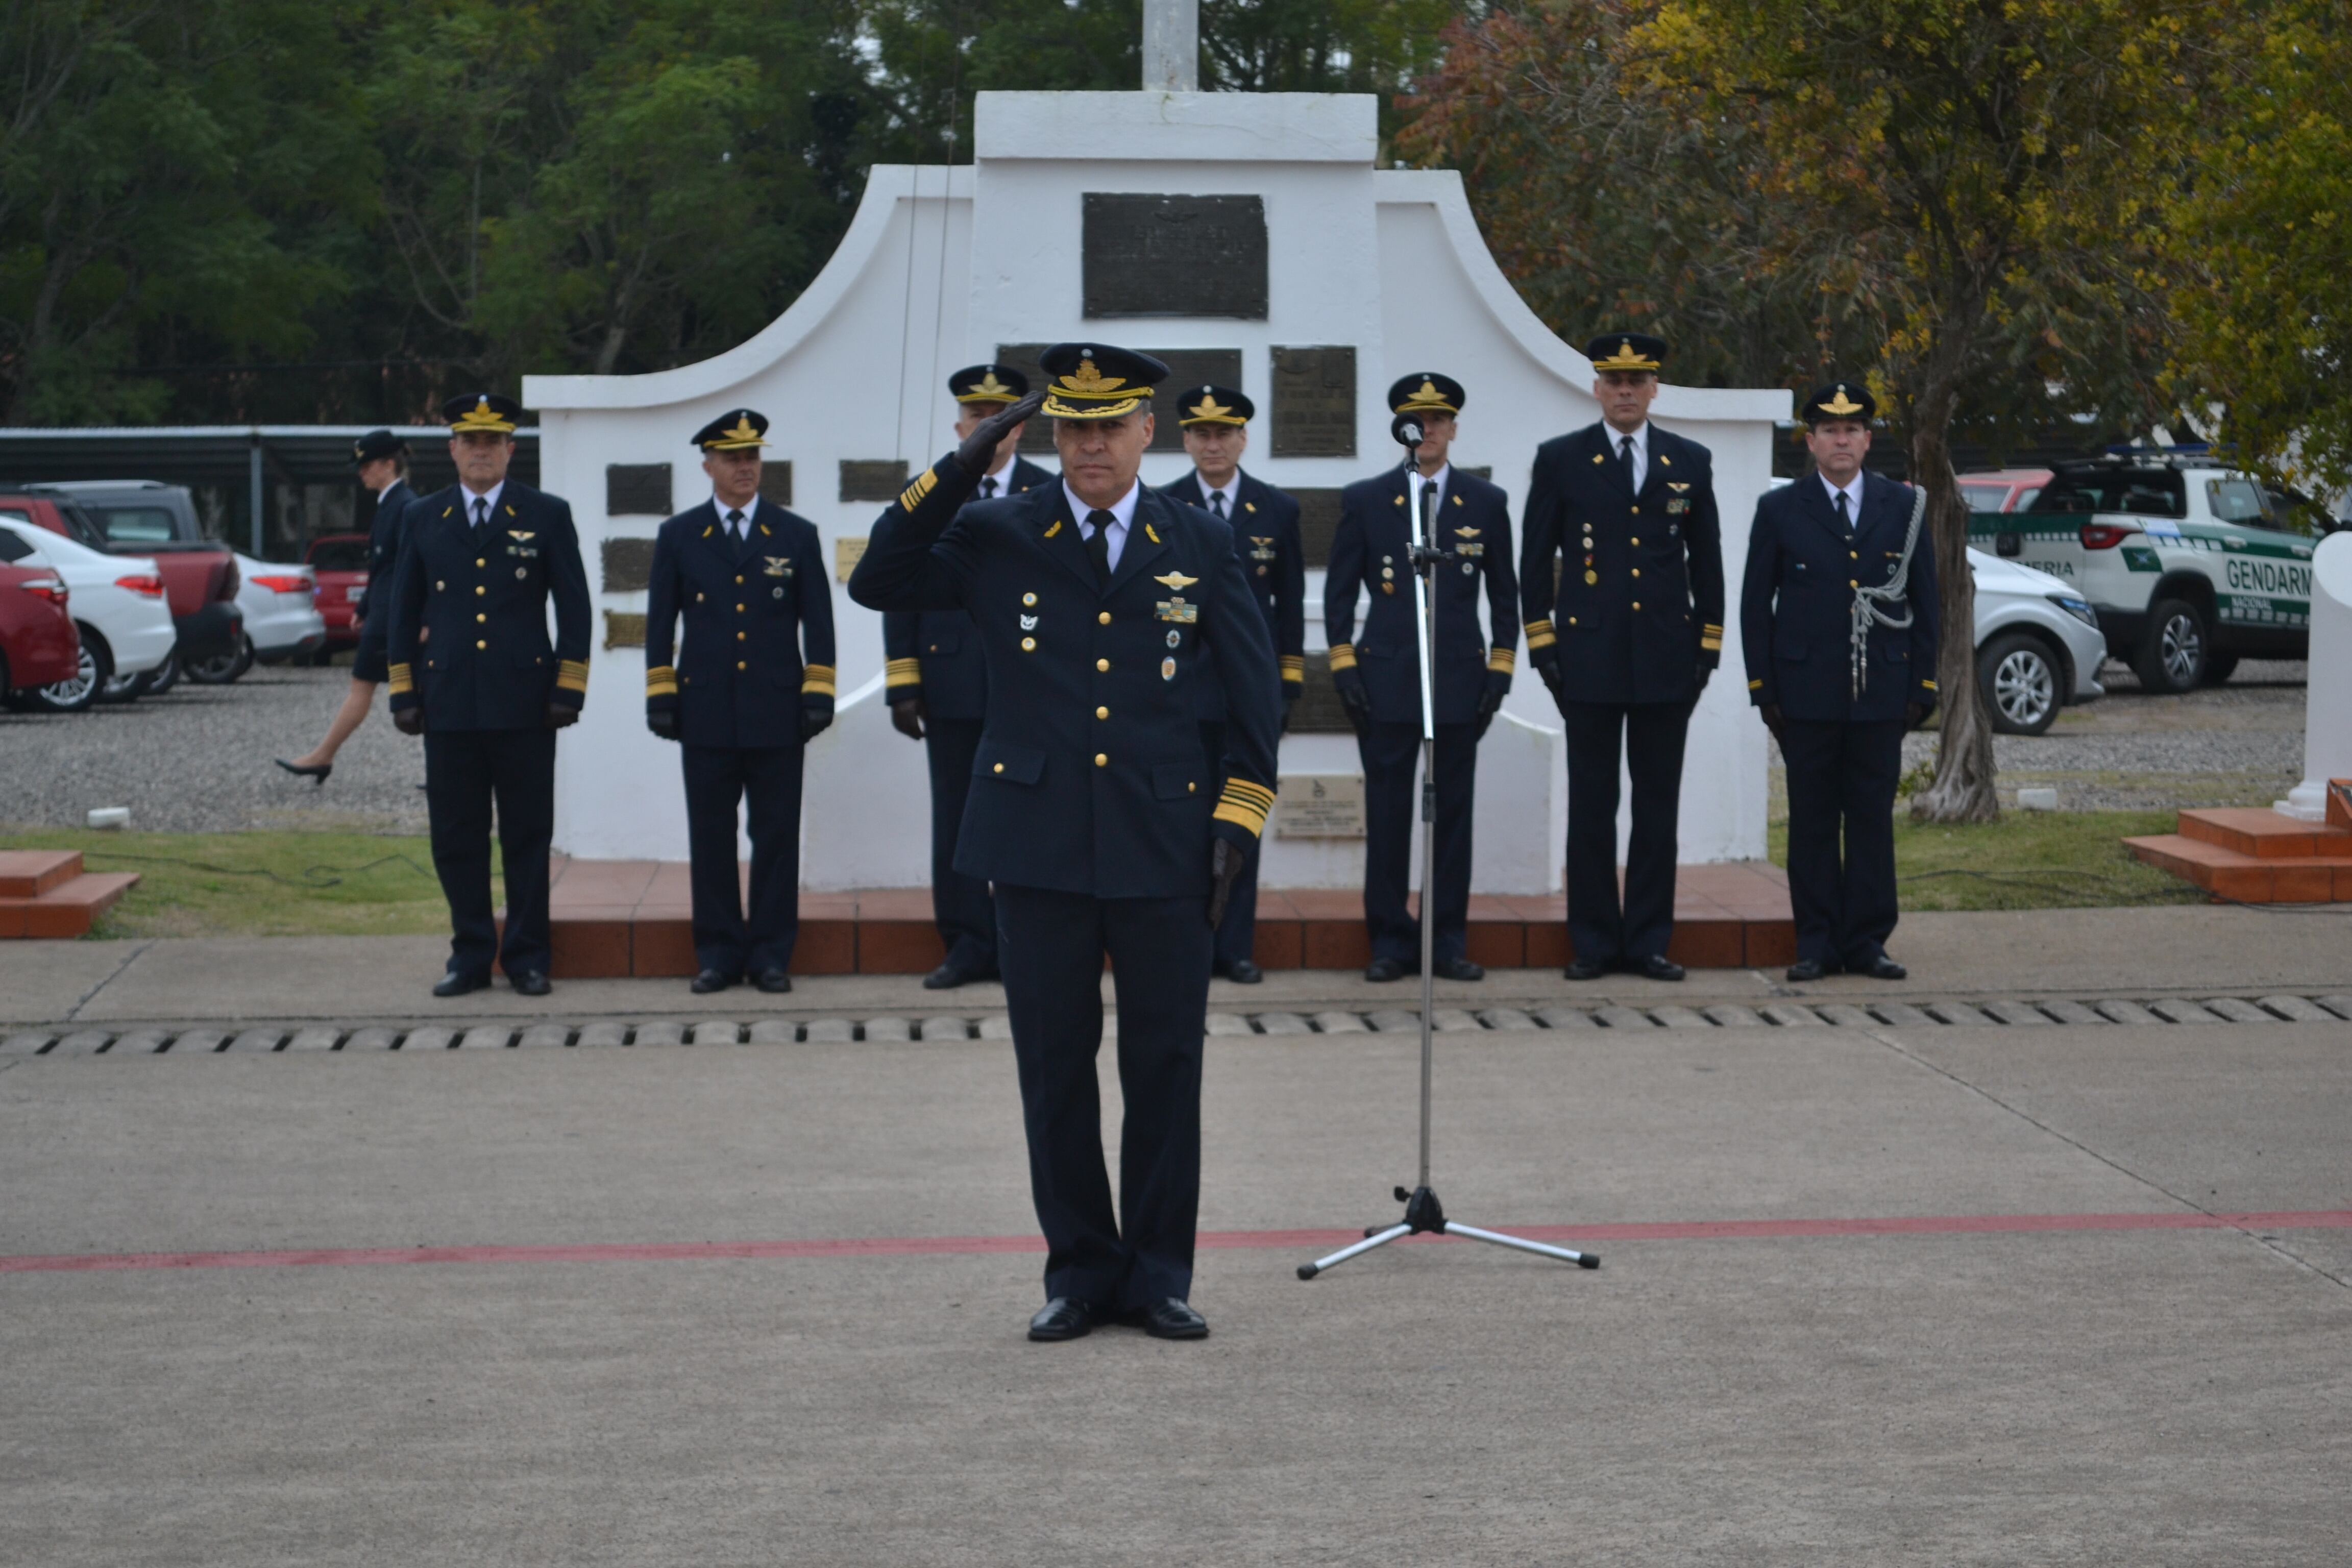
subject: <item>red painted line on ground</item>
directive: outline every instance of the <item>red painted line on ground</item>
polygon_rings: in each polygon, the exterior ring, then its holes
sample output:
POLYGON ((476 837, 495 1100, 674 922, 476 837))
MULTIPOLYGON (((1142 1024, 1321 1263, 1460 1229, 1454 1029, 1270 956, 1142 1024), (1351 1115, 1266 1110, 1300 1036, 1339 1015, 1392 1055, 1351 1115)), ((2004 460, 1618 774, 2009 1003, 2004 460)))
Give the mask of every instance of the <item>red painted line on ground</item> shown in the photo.
MULTIPOLYGON (((1028 1236, 1001 1236, 524 1246, 492 1246, 117 1254, 0 1256, 0 1274, 170 1269, 421 1264, 683 1261, 719 1258, 813 1258, 1038 1253, 1043 1240, 1028 1236)), ((1509 1232, 1524 1238, 1557 1243, 1706 1239, 1748 1239, 2150 1230, 2352 1228, 2352 1209, 2209 1215, 2184 1212, 1664 1222, 1525 1226, 1509 1232)), ((1202 1249, 1326 1249, 1361 1239, 1360 1230, 1299 1229, 1202 1233, 1197 1241, 1202 1249)))

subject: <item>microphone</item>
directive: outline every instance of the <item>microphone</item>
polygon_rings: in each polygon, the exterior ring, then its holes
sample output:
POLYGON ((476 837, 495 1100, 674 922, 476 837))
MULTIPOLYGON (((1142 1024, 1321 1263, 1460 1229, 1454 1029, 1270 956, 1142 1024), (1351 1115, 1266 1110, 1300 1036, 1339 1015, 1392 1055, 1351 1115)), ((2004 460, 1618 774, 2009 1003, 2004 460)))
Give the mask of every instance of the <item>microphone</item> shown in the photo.
POLYGON ((1409 449, 1416 449, 1424 441, 1424 428, 1419 417, 1412 414, 1399 414, 1391 424, 1392 437, 1409 449))

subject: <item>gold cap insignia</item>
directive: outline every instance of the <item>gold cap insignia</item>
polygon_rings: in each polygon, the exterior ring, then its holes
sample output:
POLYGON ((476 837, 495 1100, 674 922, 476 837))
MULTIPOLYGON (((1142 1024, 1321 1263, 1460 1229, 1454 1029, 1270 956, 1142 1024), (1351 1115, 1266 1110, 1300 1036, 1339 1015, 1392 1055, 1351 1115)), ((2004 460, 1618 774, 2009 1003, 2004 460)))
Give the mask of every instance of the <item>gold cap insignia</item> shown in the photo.
POLYGON ((1169 574, 1152 579, 1173 591, 1180 591, 1195 584, 1199 579, 1183 574, 1180 571, 1173 571, 1169 574))
POLYGON ((493 408, 486 397, 478 398, 477 404, 452 421, 450 426, 453 434, 478 432, 512 433, 516 428, 516 425, 493 408))
POLYGON ((972 384, 961 396, 963 401, 1017 401, 1016 395, 1011 387, 998 379, 992 367, 981 381, 972 384))
POLYGON ((1837 384, 1834 399, 1816 405, 1822 412, 1833 416, 1850 416, 1861 413, 1865 405, 1848 398, 1844 384, 1837 384))
POLYGON ((1211 395, 1204 394, 1200 401, 1184 410, 1187 420, 1233 422, 1237 424, 1232 407, 1221 404, 1211 395))
POLYGON ((1100 397, 1114 395, 1125 383, 1124 378, 1104 376, 1099 373, 1091 358, 1082 357, 1076 371, 1066 374, 1061 379, 1061 389, 1081 395, 1100 397))
POLYGON ((1604 372, 1654 372, 1662 368, 1659 361, 1633 349, 1629 339, 1622 339, 1615 353, 1594 362, 1594 369, 1604 372))
POLYGON ((1420 385, 1399 405, 1400 409, 1432 408, 1452 411, 1452 405, 1444 393, 1437 388, 1432 379, 1424 376, 1420 385))

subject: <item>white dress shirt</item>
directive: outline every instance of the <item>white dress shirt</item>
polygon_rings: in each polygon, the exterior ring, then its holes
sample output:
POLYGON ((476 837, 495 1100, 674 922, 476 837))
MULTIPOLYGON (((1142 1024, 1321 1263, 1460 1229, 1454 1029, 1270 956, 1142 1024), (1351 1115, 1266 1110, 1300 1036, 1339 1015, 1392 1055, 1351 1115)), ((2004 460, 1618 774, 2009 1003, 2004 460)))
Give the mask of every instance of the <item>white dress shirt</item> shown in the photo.
POLYGON ((739 541, 748 537, 748 531, 755 516, 759 499, 756 493, 751 500, 739 508, 731 507, 713 490, 711 503, 722 527, 727 528, 731 537, 739 541), (740 524, 730 525, 727 521, 730 510, 740 510, 742 520, 740 524))
POLYGON ((1196 469, 1196 481, 1202 494, 1202 508, 1230 521, 1238 505, 1239 469, 1223 487, 1212 486, 1205 477, 1196 469), (1223 500, 1222 510, 1215 501, 1221 496, 1223 500))
POLYGON ((1437 508, 1443 506, 1450 481, 1451 468, 1449 462, 1441 466, 1433 475, 1423 475, 1416 468, 1412 479, 1413 496, 1419 497, 1424 494, 1427 487, 1433 484, 1436 488, 1434 495, 1428 500, 1429 510, 1425 521, 1434 534, 1437 508))
POLYGON ((1858 525, 1864 489, 1864 474, 1859 469, 1849 484, 1843 487, 1834 485, 1817 472, 1817 477, 1827 493, 1832 515, 1837 511, 1837 498, 1842 494, 1846 497, 1847 511, 1845 521, 1850 531, 1858 525))
POLYGON ((1630 463, 1632 487, 1637 496, 1645 482, 1648 463, 1647 455, 1651 427, 1645 420, 1635 432, 1626 433, 1603 422, 1612 458, 1620 456, 1627 440, 1631 440, 1630 463))
POLYGON ((498 515, 498 504, 505 485, 502 480, 479 495, 461 484, 464 499, 463 511, 468 527, 476 525, 478 516, 492 520, 498 515), (478 510, 477 503, 478 500, 488 504, 478 510))
POLYGON ((1009 494, 1009 479, 1017 456, 1007 456, 996 468, 984 474, 975 488, 976 499, 998 499, 1009 494))
MULTIPOLYGON (((1141 489, 1139 480, 1131 484, 1128 492, 1108 509, 1115 519, 1108 530, 1108 557, 1110 567, 1115 571, 1118 563, 1139 499, 1141 489)), ((1066 500, 1077 524, 1082 543, 1086 539, 1088 528, 1087 519, 1091 508, 1078 498, 1065 479, 1063 485, 1066 500)))

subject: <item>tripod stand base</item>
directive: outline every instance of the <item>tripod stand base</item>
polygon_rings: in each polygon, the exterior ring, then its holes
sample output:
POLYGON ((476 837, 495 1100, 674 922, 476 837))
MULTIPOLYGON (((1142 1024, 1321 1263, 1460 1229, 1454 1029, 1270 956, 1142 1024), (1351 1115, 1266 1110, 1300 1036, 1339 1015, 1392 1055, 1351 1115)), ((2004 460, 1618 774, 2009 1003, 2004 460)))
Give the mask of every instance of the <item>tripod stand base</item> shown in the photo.
POLYGON ((1423 1233, 1456 1236, 1546 1257, 1590 1269, 1601 1266, 1597 1255, 1547 1245, 1447 1220, 1434 1191, 1426 1185, 1409 1192, 1401 1186, 1395 1189, 1395 1197, 1407 1205, 1403 1222, 1388 1227, 1368 1229, 1364 1239, 1313 1262, 1300 1265, 1296 1272, 1301 1280, 1311 1280, 1333 1267, 1407 1236, 1423 1233))

